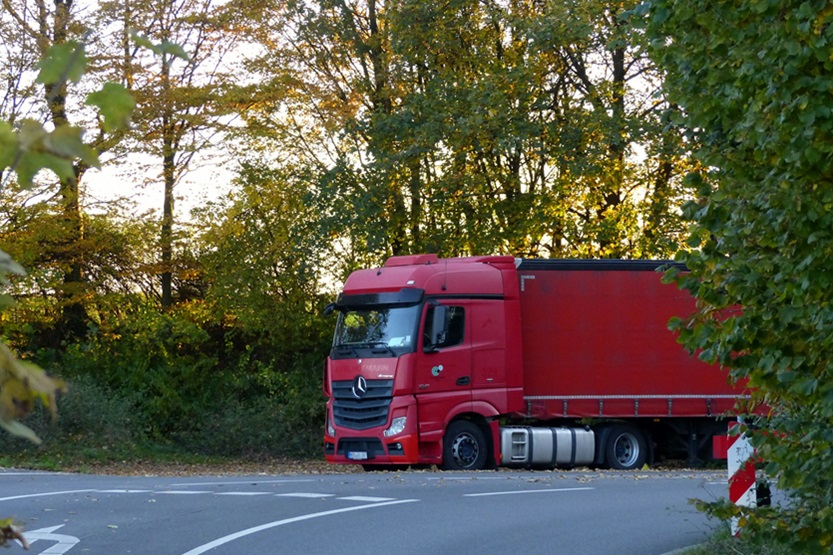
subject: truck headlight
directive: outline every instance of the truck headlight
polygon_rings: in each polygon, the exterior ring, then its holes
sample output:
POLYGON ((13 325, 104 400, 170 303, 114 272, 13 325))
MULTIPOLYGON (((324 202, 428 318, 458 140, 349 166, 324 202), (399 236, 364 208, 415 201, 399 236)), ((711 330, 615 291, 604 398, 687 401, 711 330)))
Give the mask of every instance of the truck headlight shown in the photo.
POLYGON ((393 419, 389 428, 384 431, 384 437, 391 437, 396 435, 404 431, 406 424, 406 417, 398 417, 393 419))
POLYGON ((329 415, 328 414, 326 421, 328 434, 333 437, 337 436, 336 435, 336 432, 331 422, 329 415))

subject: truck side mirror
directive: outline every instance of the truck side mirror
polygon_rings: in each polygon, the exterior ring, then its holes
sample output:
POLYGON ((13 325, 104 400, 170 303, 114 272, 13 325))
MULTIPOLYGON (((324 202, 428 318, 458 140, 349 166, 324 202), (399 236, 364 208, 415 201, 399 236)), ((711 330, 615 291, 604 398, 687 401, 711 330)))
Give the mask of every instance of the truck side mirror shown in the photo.
POLYGON ((330 316, 336 309, 336 303, 331 303, 327 305, 323 311, 323 315, 326 316, 330 316))

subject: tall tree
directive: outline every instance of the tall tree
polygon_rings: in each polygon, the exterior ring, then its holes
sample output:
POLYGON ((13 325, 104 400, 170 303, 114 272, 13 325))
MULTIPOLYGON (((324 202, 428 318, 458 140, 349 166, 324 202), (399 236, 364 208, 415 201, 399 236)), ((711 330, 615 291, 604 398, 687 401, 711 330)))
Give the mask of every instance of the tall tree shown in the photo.
MULTIPOLYGON (((91 132, 85 139, 89 147, 97 153, 106 152, 118 139, 118 133, 105 127, 103 119, 96 121, 84 106, 81 95, 86 93, 80 80, 85 68, 86 54, 79 46, 88 40, 89 34, 79 19, 81 9, 71 0, 3 0, 4 10, 0 26, 8 57, 4 60, 5 74, 3 85, 5 116, 23 129, 26 125, 22 117, 47 122, 62 135, 81 134, 85 128, 91 132), (45 59, 50 52, 65 59, 64 75, 40 80, 40 99, 30 96, 36 84, 23 77, 36 68, 31 64, 36 60, 45 59)), ((61 260, 63 280, 58 292, 62 300, 62 319, 57 328, 57 340, 77 339, 85 334, 88 320, 83 300, 90 291, 84 273, 84 260, 80 246, 84 240, 84 229, 80 182, 90 166, 90 157, 83 157, 72 160, 72 171, 59 173, 58 197, 61 208, 59 217, 60 227, 57 233, 60 240, 53 254, 61 260)), ((18 174, 27 182, 35 175, 20 165, 18 174)))
MULTIPOLYGON (((830 450, 833 426, 833 364, 829 355, 833 337, 833 164, 833 96, 833 9, 827 0, 773 2, 762 0, 734 3, 701 1, 655 0, 645 7, 654 56, 668 73, 666 85, 671 99, 682 107, 684 116, 679 122, 690 132, 690 144, 705 169, 688 177, 698 199, 687 206, 686 215, 694 222, 689 248, 680 255, 692 272, 679 281, 698 298, 698 314, 676 323, 689 349, 701 351, 700 357, 727 367, 735 380, 745 380, 752 389, 752 403, 765 403, 772 413, 752 435, 769 474, 792 499, 785 506, 742 510, 750 530, 767 542, 783 543, 789 553, 829 553, 833 542, 833 455, 830 450)), ((722 514, 740 515, 740 507, 724 507, 722 514)))
POLYGON ((249 115, 252 128, 273 135, 282 154, 294 160, 311 160, 322 176, 316 189, 325 215, 349 247, 340 252, 396 253, 429 249, 449 254, 498 251, 526 255, 642 256, 666 254, 680 230, 673 207, 682 195, 679 184, 681 158, 673 158, 668 143, 681 139, 663 131, 662 104, 650 96, 660 77, 638 46, 642 36, 632 30, 623 5, 606 2, 454 2, 439 5, 421 2, 308 1, 279 5, 257 15, 260 42, 271 46, 251 67, 273 77, 262 89, 263 99, 249 115), (636 147, 642 147, 649 158, 638 159, 636 147))
POLYGON ((237 45, 237 36, 232 30, 233 17, 223 5, 212 0, 143 1, 137 2, 115 0, 103 3, 102 27, 120 29, 109 37, 109 56, 125 84, 134 94, 138 103, 133 134, 125 146, 126 150, 150 155, 157 170, 151 170, 153 182, 161 182, 162 204, 159 249, 160 300, 164 307, 173 303, 176 208, 176 186, 185 174, 193 170, 199 156, 219 144, 218 138, 230 120, 231 105, 223 97, 239 76, 232 73, 230 57, 237 45), (149 46, 151 52, 143 50, 141 46, 149 46))

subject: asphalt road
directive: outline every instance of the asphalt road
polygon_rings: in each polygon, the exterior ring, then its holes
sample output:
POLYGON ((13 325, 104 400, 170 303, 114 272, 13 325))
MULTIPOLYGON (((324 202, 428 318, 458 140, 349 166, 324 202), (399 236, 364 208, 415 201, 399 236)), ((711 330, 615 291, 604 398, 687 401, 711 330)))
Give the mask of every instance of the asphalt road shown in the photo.
MULTIPOLYGON (((509 472, 451 473, 421 472, 280 476, 210 477, 129 477, 0 471, 0 514, 24 522, 33 555, 99 555, 138 554, 156 555, 323 554, 351 555, 380 553, 451 555, 527 554, 566 555, 657 555, 704 540, 714 525, 688 503, 691 498, 712 499, 726 495, 725 474, 710 472, 509 472)), ((5 553, 24 552, 17 545, 5 553)))

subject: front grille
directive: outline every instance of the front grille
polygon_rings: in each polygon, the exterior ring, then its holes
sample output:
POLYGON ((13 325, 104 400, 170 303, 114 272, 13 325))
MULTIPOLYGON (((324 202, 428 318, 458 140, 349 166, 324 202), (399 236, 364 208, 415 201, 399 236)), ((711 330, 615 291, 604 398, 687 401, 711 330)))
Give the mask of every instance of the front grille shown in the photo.
POLYGON ((333 415, 336 425, 351 429, 362 430, 387 424, 389 408, 392 400, 393 380, 367 380, 367 392, 362 398, 356 398, 352 393, 353 381, 336 381, 332 383, 333 407, 333 415))

